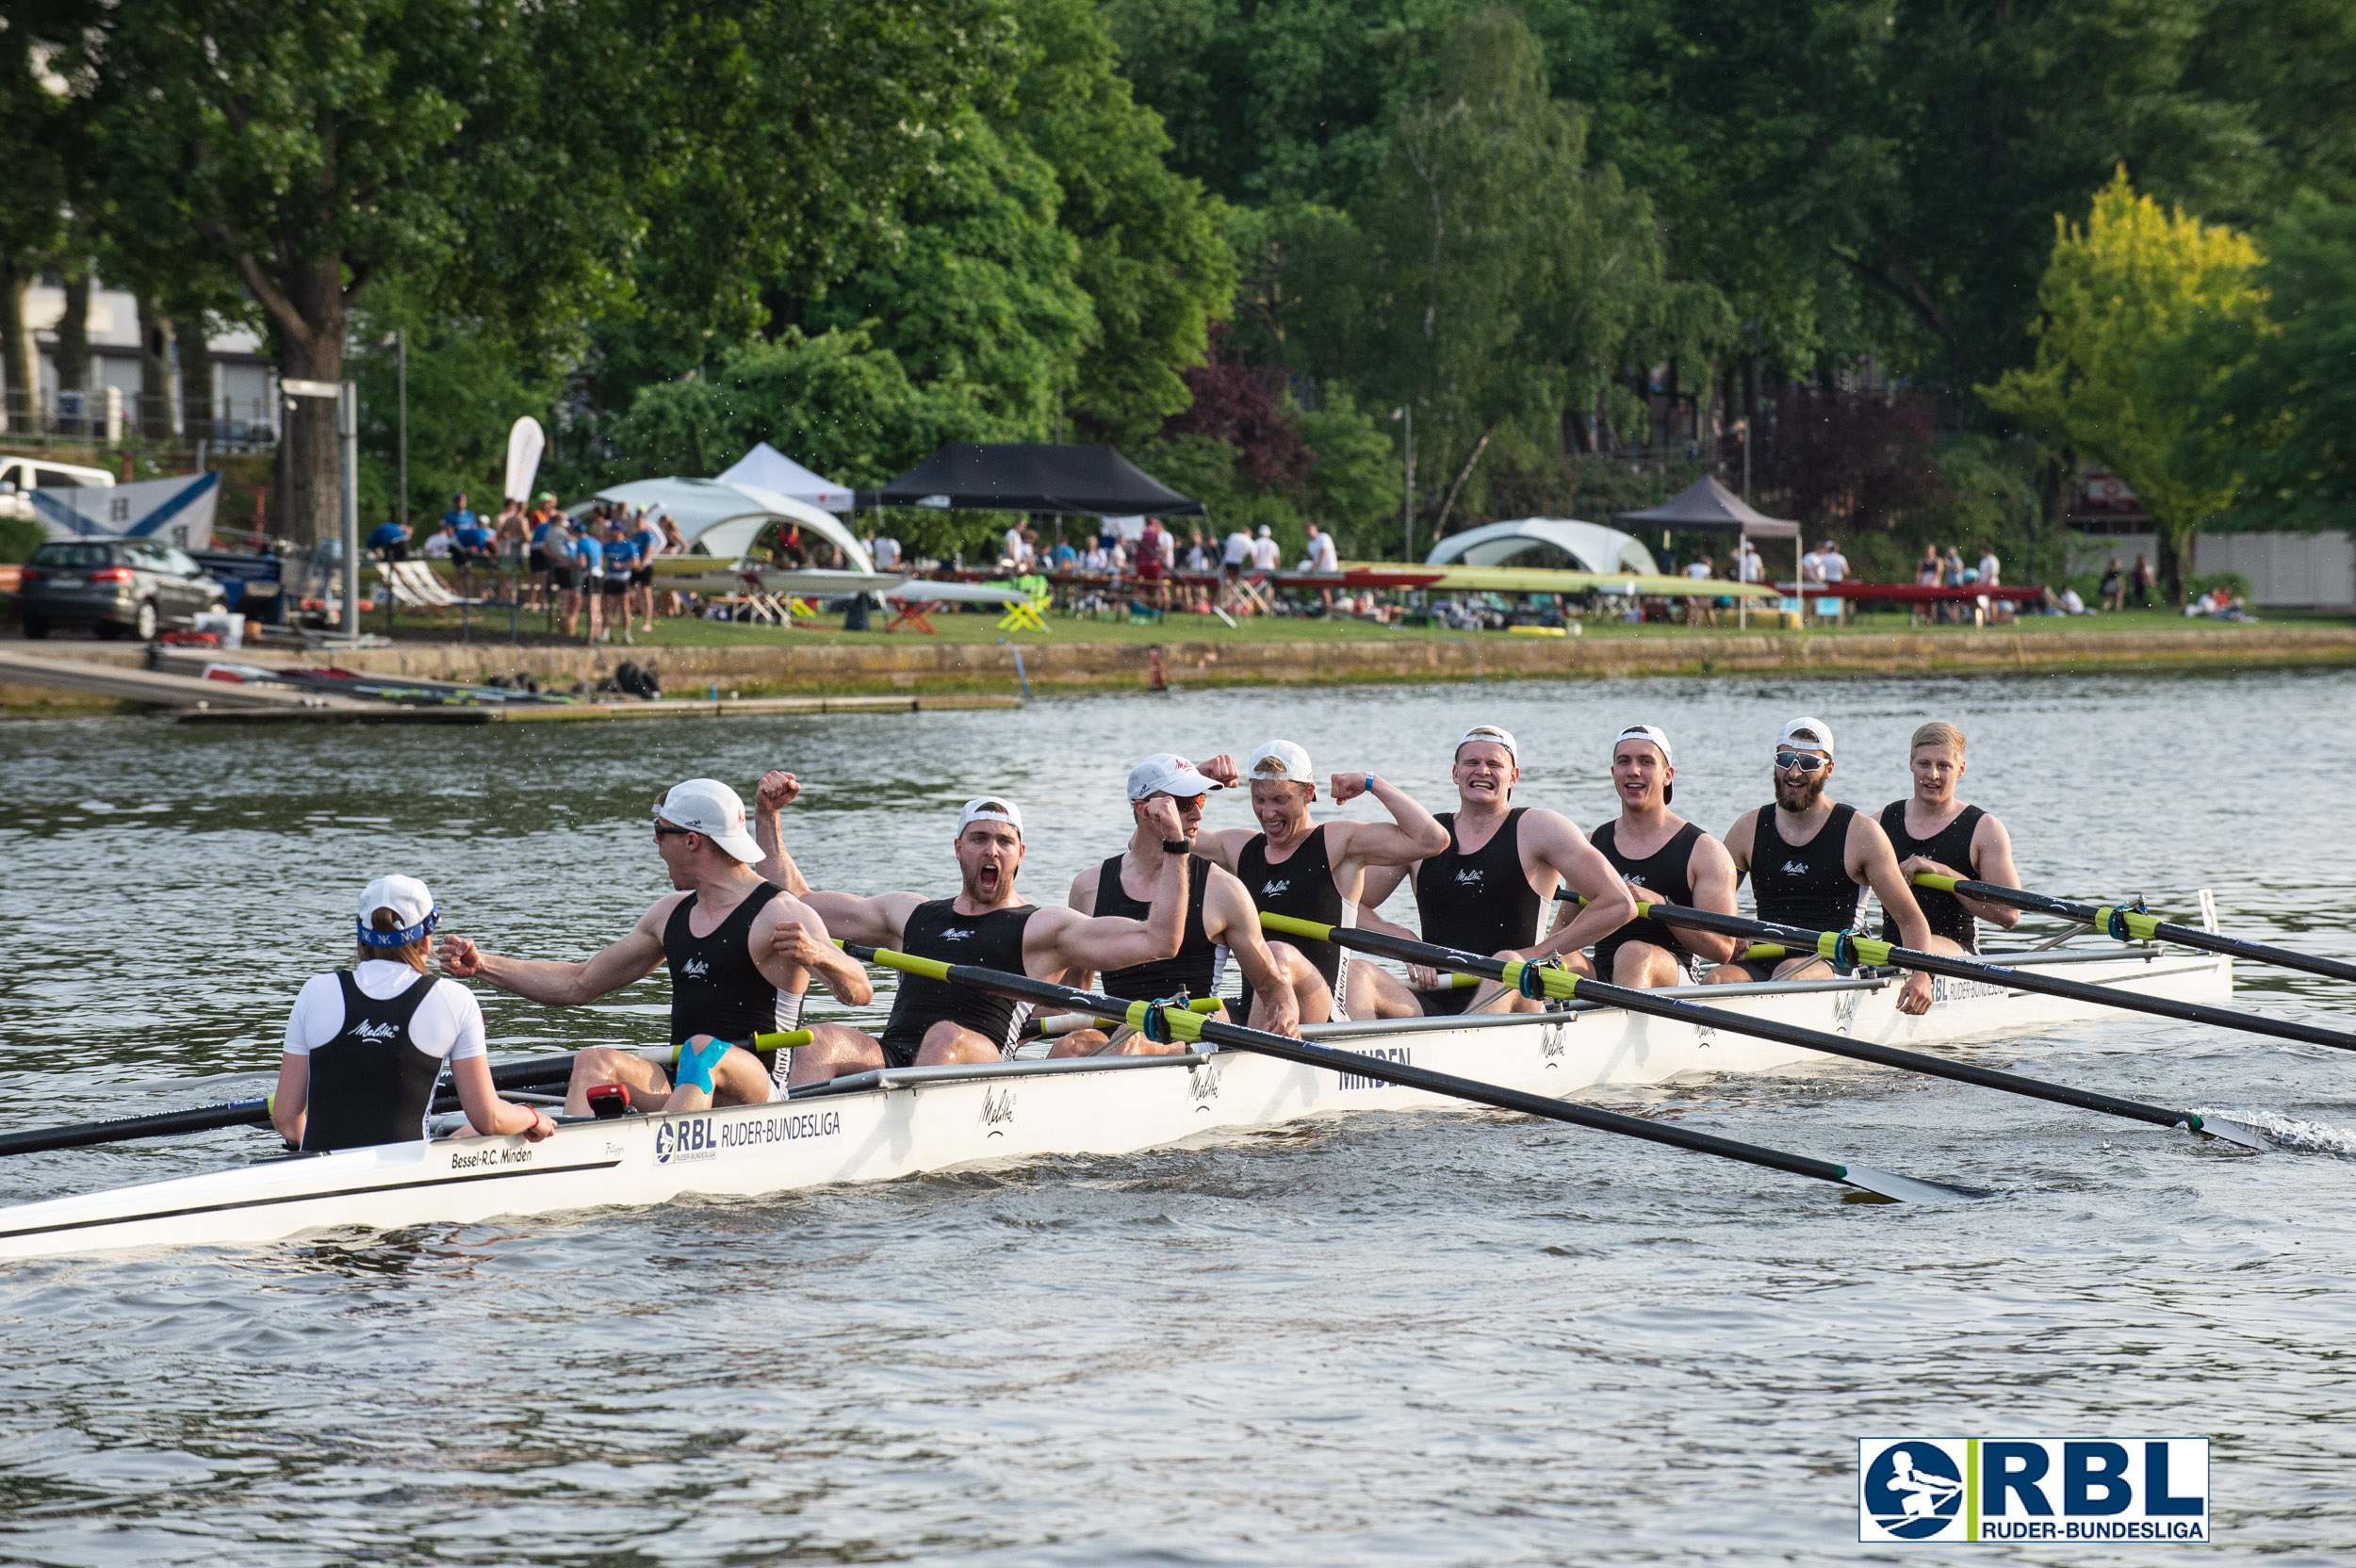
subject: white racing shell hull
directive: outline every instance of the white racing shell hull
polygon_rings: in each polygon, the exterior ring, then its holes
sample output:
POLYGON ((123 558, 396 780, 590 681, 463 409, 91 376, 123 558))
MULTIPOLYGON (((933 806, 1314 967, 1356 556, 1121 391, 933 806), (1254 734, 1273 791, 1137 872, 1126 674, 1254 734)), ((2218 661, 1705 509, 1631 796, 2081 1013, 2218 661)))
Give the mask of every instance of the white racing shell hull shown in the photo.
MULTIPOLYGON (((1131 1058, 890 1071, 767 1105, 568 1123, 544 1141, 470 1135, 260 1164, 0 1209, 0 1259, 72 1255, 131 1248, 260 1243, 327 1228, 385 1229, 666 1201, 686 1194, 755 1195, 1064 1154, 1113 1155, 1323 1115, 1460 1106, 1462 1101, 1230 1050, 1181 1058, 1131 1058)), ((1828 1060, 1798 1048, 1598 1006, 1512 1018, 1345 1024, 1309 1032, 1324 1044, 1548 1096, 1828 1060)), ((1908 1048, 1995 1037, 2119 1012, 2062 999, 1942 978, 1928 1015, 1898 1014, 1895 979, 1689 988, 1683 995, 1755 1017, 1908 1048)), ((2140 948, 2038 956, 2037 969, 2142 994, 2214 1004, 2231 999, 2229 959, 2140 948)))

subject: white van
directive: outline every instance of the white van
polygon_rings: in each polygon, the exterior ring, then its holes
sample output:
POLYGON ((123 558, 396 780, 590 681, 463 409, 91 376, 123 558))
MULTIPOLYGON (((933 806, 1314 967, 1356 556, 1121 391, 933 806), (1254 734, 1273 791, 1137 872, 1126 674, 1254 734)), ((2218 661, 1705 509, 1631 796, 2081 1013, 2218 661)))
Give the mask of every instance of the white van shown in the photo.
POLYGON ((64 464, 45 458, 0 455, 0 515, 34 520, 37 516, 29 492, 44 488, 113 487, 118 481, 106 469, 64 464))

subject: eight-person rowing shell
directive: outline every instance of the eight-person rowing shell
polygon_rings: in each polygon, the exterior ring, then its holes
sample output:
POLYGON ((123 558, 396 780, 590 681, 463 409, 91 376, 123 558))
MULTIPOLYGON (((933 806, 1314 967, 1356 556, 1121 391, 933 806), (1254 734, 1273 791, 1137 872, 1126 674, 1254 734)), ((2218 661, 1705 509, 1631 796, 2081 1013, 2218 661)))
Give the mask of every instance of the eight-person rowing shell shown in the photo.
MULTIPOLYGON (((1577 951, 1620 928, 1634 914, 1634 901, 1614 867, 1562 814, 1541 808, 1513 807, 1510 795, 1520 776, 1517 744, 1509 730, 1479 725, 1459 740, 1452 768, 1459 808, 1434 819, 1448 834, 1448 847, 1405 868, 1386 866, 1367 873, 1364 908, 1376 909, 1411 873, 1426 942, 1494 956, 1541 961, 1577 951), (1561 886, 1590 901, 1551 935, 1538 940, 1539 912, 1561 886)), ((1476 990, 1447 987, 1434 972, 1411 965, 1409 986, 1369 963, 1352 967, 1350 1016, 1362 1019, 1455 1014, 1469 1010, 1536 1010, 1540 1004, 1488 981, 1476 990)), ((1366 912, 1365 926, 1413 939, 1415 933, 1366 912)))
MULTIPOLYGON (((1848 930, 1857 923, 1865 889, 1873 890, 1906 947, 1922 949, 1932 939, 1929 928, 1903 873, 1889 837, 1875 821, 1825 794, 1836 766, 1832 729, 1821 719, 1803 715, 1783 727, 1774 758, 1775 801, 1739 816, 1724 841, 1738 871, 1751 876, 1758 919, 1817 932, 1848 930)), ((1737 956, 1706 975, 1708 983, 1721 984, 1827 977, 1835 972, 1827 961, 1811 954, 1757 960, 1737 956)), ((1919 971, 1908 972, 1895 1005, 1910 1014, 1926 1013, 1933 1000, 1932 976, 1919 971)))
POLYGON ((465 938, 446 938, 440 957, 446 972, 461 979, 476 978, 548 1005, 584 1005, 666 965, 670 973, 673 1076, 631 1051, 592 1046, 576 1053, 565 1105, 568 1115, 587 1115, 590 1088, 620 1083, 641 1109, 684 1111, 718 1104, 761 1103, 785 1092, 784 1064, 754 1053, 755 1035, 796 1028, 810 978, 815 975, 841 1003, 862 1006, 874 994, 866 971, 834 946, 826 926, 806 904, 751 868, 764 854, 750 836, 741 797, 721 781, 697 777, 674 786, 658 798, 653 814, 654 841, 676 890, 652 904, 628 934, 583 962, 519 960, 485 953, 465 938))
MULTIPOLYGON (((1088 916, 1068 907, 1033 906, 1022 901, 1015 885, 1025 853, 1023 814, 1006 796, 976 796, 960 811, 952 845, 959 869, 960 891, 937 900, 913 891, 864 896, 843 891, 810 890, 787 849, 771 792, 758 794, 760 837, 771 856, 762 865, 816 910, 829 931, 842 939, 955 964, 980 966, 1057 982, 1073 973, 1120 971, 1177 956, 1187 921, 1191 849, 1176 804, 1165 793, 1142 803, 1140 815, 1162 849, 1144 919, 1088 916)), ((1003 995, 905 973, 881 1037, 842 1023, 813 1023, 811 1043, 794 1052, 790 1080, 794 1086, 877 1069, 992 1062, 1011 1054, 1030 1007, 1003 995)))
MULTIPOLYGON (((1736 915, 1737 870, 1723 842, 1670 809, 1676 772, 1668 735, 1656 726, 1637 725, 1623 730, 1613 743, 1611 775, 1620 804, 1620 816, 1593 829, 1588 841, 1612 866, 1639 902, 1674 905, 1736 915)), ((1674 987, 1693 982, 1710 967, 1730 960, 1742 947, 1735 938, 1669 924, 1642 914, 1595 942, 1592 960, 1565 953, 1563 963, 1602 981, 1628 988, 1674 987)), ((1559 935, 1577 915, 1576 906, 1567 901, 1560 905, 1550 938, 1559 935)))
MULTIPOLYGON (((1075 875, 1068 899, 1070 908, 1087 915, 1146 921, 1168 858, 1156 802, 1169 802, 1176 810, 1183 832, 1197 847, 1187 865, 1187 909, 1178 953, 1172 956, 1104 972, 1095 989, 1124 1000, 1217 998, 1231 955, 1245 978, 1249 1026, 1298 1037, 1300 1023, 1326 1021, 1326 984, 1308 959, 1289 944, 1266 940, 1251 894, 1234 874, 1204 857, 1198 832, 1206 795, 1220 787, 1184 758, 1166 753, 1146 757, 1128 775, 1127 792, 1135 825, 1126 850, 1075 875)), ((1124 1027, 1110 1037, 1095 1029, 1079 1029, 1059 1037, 1050 1055, 1173 1054, 1186 1049, 1181 1041, 1157 1044, 1124 1027)))
MULTIPOLYGON (((1256 910, 1345 927, 1356 924, 1369 869, 1404 867, 1448 848, 1448 831, 1415 799, 1371 773, 1335 773, 1330 784, 1335 805, 1368 794, 1391 815, 1388 822, 1335 820, 1317 825, 1310 814, 1317 792, 1310 759, 1302 746, 1282 739, 1269 741, 1251 754, 1241 771, 1228 753, 1202 764, 1203 773, 1229 788, 1245 781, 1257 827, 1205 832, 1197 839, 1197 851, 1236 876, 1256 910)), ((1303 1024, 1350 1018, 1347 951, 1331 942, 1303 939, 1270 947, 1304 958, 1314 977, 1287 969, 1303 1024)), ((1256 982, 1245 973, 1244 1008, 1256 1011, 1256 982)))

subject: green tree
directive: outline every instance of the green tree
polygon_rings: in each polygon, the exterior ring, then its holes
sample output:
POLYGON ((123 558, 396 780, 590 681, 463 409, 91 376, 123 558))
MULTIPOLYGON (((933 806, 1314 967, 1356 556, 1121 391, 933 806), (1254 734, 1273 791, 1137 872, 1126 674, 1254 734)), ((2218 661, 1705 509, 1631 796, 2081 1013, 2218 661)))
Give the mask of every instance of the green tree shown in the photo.
POLYGON ((8 199, 0 204, 0 430, 38 429, 39 359, 35 338, 25 316, 25 293, 63 244, 70 190, 69 171, 80 124, 66 100, 65 85, 43 69, 44 48, 76 20, 72 11, 53 12, 29 5, 0 24, 0 155, 9 172, 8 199))
POLYGON ((2237 480, 2233 523, 2243 527, 2304 530, 2346 526, 2356 514, 2356 207, 2309 192, 2260 234, 2265 262, 2255 277, 2266 302, 2262 320, 2233 318, 2210 320, 2187 342, 2185 352, 2199 365, 2233 367, 2214 387, 2188 436, 2185 457, 2220 488, 2237 480))
POLYGON ((1092 302, 1097 332, 1078 366, 1072 411, 1115 436, 1141 433, 1187 404, 1181 372, 1204 361, 1208 320, 1227 315, 1236 283, 1233 254, 1217 232, 1217 204, 1205 199, 1198 182, 1171 172, 1163 159, 1170 145, 1158 115, 1135 102, 1104 16, 1093 0, 1018 0, 1015 13, 1030 60, 1014 85, 1010 127, 1054 169, 1062 195, 1058 220, 1079 244, 1078 282, 1092 302))
POLYGON ((2201 418, 2201 404, 2225 371, 2186 354, 2185 346, 2212 324, 2253 323, 2261 318, 2265 299, 2255 281, 2261 253, 2248 236, 2162 207, 2134 190, 2123 168, 2097 195, 2084 227, 2055 217, 2056 238, 2039 293, 2036 364, 1980 389, 1992 407, 2020 418, 2041 436, 2066 444, 2117 472, 2141 498, 2158 531, 2159 571, 2167 592, 2181 602, 2185 555, 2193 531, 2232 503, 2236 479, 2193 457, 2186 439, 2201 418))
POLYGON ((879 257, 813 301, 805 315, 810 333, 864 328, 868 341, 897 353, 911 381, 947 403, 967 407, 966 426, 978 439, 1047 440, 1075 384, 1083 353, 1096 329, 1089 299, 1074 279, 1080 246, 1056 221, 1058 192, 1053 170, 1017 139, 1000 136, 978 112, 968 111, 953 124, 935 174, 902 205, 904 226, 879 257))

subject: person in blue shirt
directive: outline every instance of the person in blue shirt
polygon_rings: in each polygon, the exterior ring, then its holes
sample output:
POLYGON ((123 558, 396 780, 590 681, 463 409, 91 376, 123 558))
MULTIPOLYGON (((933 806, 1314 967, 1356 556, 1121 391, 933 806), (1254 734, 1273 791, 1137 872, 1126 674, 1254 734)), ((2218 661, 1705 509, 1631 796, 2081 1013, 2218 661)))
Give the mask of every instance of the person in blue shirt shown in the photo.
POLYGON ((624 517, 617 512, 608 514, 602 545, 602 596, 605 601, 607 622, 627 640, 630 625, 630 605, 637 564, 637 547, 626 532, 624 517))
POLYGON ((450 523, 454 529, 462 531, 478 520, 475 514, 469 509, 466 493, 461 492, 453 495, 451 507, 443 519, 450 523))
POLYGON ((466 519, 454 525, 455 531, 452 554, 456 591, 463 596, 472 596, 475 592, 472 573, 478 564, 488 566, 495 559, 493 534, 478 516, 469 511, 454 514, 466 519))
POLYGON ((642 510, 638 515, 636 529, 631 538, 637 559, 632 580, 633 594, 639 597, 643 615, 643 629, 650 633, 653 629, 655 600, 653 557, 662 552, 665 540, 651 515, 642 510))
POLYGON ((371 531, 367 538, 366 547, 375 559, 386 562, 401 562, 408 558, 411 540, 408 531, 397 522, 387 521, 371 531))
POLYGON ((573 519, 568 522, 567 549, 579 588, 567 592, 565 604, 566 636, 576 635, 581 610, 585 603, 588 612, 590 641, 595 642, 599 630, 603 547, 581 519, 573 519))

